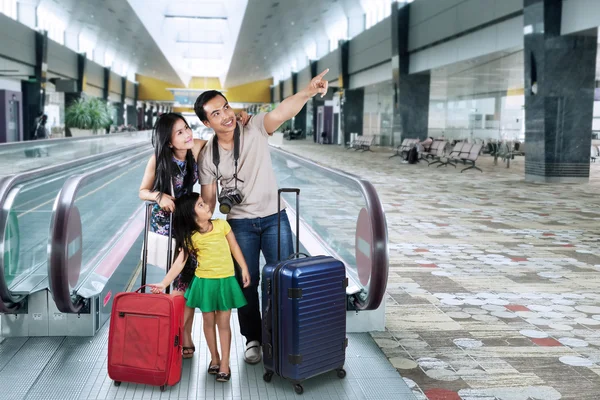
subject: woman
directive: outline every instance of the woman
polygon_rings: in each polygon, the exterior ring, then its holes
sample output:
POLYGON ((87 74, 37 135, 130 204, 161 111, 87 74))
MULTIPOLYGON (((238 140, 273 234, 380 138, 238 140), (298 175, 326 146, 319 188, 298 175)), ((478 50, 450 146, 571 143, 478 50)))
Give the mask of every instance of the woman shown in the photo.
MULTIPOLYGON (((174 200, 187 193, 191 193, 194 185, 198 180, 197 162, 206 141, 193 138, 192 130, 183 116, 176 113, 165 113, 160 116, 155 124, 152 140, 154 148, 154 154, 149 159, 139 191, 140 200, 156 202, 152 210, 150 229, 154 232, 167 236, 169 232, 169 213, 175 210, 174 200)), ((194 275, 197 263, 195 257, 189 256, 181 274, 173 281, 173 295, 183 295, 194 275)), ((195 351, 192 336, 194 309, 186 306, 184 319, 185 329, 183 343, 184 358, 191 358, 195 351)), ((243 111, 238 118, 245 124, 249 121, 249 116, 243 111)))

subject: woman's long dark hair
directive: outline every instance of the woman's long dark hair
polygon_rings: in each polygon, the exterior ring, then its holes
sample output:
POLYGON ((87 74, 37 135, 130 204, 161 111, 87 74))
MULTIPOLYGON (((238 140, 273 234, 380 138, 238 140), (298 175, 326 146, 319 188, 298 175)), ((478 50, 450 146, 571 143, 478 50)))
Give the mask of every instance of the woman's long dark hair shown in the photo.
MULTIPOLYGON (((171 191, 171 185, 173 177, 180 171, 178 166, 173 159, 174 153, 170 146, 173 127, 179 118, 188 126, 187 122, 181 114, 175 113, 165 113, 159 117, 153 129, 152 143, 155 150, 156 166, 153 190, 160 192, 158 200, 162 197, 162 192, 175 196, 171 191)), ((188 150, 186 154, 186 173, 183 185, 184 188, 188 188, 189 193, 193 187, 194 171, 194 166, 195 162, 192 151, 188 150)))
MULTIPOLYGON (((178 257, 180 247, 188 257, 191 253, 197 258, 197 253, 195 248, 191 239, 193 234, 198 231, 198 226, 196 222, 196 216, 195 207, 200 195, 194 191, 190 193, 184 194, 175 200, 175 210, 173 216, 173 235, 176 241, 175 257, 178 257)), ((182 280, 186 282, 191 280, 195 271, 185 268, 182 272, 182 280)))

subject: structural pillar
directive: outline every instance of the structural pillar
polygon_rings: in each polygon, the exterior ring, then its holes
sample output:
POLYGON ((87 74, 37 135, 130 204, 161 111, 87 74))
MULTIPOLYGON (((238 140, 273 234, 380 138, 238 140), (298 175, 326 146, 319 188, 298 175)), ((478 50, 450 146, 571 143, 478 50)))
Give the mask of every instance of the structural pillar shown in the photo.
POLYGON ((109 98, 110 80, 111 71, 110 67, 105 67, 104 69, 104 73, 103 86, 104 84, 103 91, 103 99, 107 102, 109 98))
MULTIPOLYGON (((87 64, 87 58, 85 53, 81 53, 77 55, 77 71, 76 92, 64 92, 65 100, 65 107, 67 108, 74 102, 81 99, 82 95, 84 91, 86 66, 87 64)), ((72 135, 69 127, 65 127, 65 137, 71 137, 72 135)))
POLYGON ((129 119, 128 124, 130 124, 138 129, 138 130, 141 129, 140 125, 138 122, 139 118, 137 114, 141 112, 138 109, 139 87, 139 83, 135 82, 134 83, 133 106, 133 110, 134 110, 130 120, 129 119))
POLYGON ((280 102, 284 100, 284 80, 280 80, 279 83, 279 96, 280 102))
POLYGON ((597 45, 597 29, 565 36, 561 36, 562 0, 524 0, 524 35, 525 147, 525 180, 531 182, 566 182, 570 183, 589 182, 591 133, 592 127, 597 45))
POLYGON ((411 4, 400 4, 395 2, 391 4, 392 10, 391 16, 392 28, 392 67, 394 91, 394 110, 392 134, 392 145, 399 145, 404 138, 417 138, 423 140, 428 136, 428 129, 430 86, 430 71, 414 74, 409 74, 409 64, 410 58, 408 50, 408 41, 411 4), (396 143, 399 137, 401 142, 396 143))
POLYGON ((142 130, 146 129, 145 123, 147 110, 146 112, 146 103, 143 102, 139 111, 138 118, 138 130, 142 130))
POLYGON ((350 89, 349 80, 350 82, 349 65, 349 41, 340 41, 340 68, 341 74, 340 87, 343 89, 341 95, 341 131, 343 135, 343 144, 349 144, 351 140, 351 133, 356 133, 362 136, 363 128, 364 104, 364 88, 350 89))
MULTIPOLYGON (((293 119, 293 130, 302 130, 303 134, 302 138, 306 136, 307 120, 307 110, 308 104, 305 104, 299 112, 293 119)), ((292 93, 294 94, 298 93, 298 73, 293 71, 292 76, 292 93)))
POLYGON ((152 129, 153 125, 153 115, 155 107, 154 105, 150 104, 148 104, 146 110, 146 129, 152 129))
POLYGON ((43 32, 35 31, 35 51, 36 63, 34 71, 35 75, 26 81, 22 81, 21 85, 23 100, 23 134, 24 140, 32 140, 34 132, 36 119, 44 112, 47 64, 47 55, 48 41, 47 32, 43 32))
MULTIPOLYGON (((320 138, 317 129, 317 119, 318 115, 317 110, 319 105, 323 105, 324 101, 318 96, 314 96, 312 99, 313 114, 312 112, 313 120, 313 142, 318 143, 320 138)), ((318 60, 311 61, 310 60, 310 64, 311 80, 318 75, 318 60)))
POLYGON ((121 80, 121 91, 120 104, 117 105, 117 126, 121 126, 125 124, 125 116, 124 118, 125 110, 125 104, 127 84, 127 80, 126 77, 122 77, 121 80))

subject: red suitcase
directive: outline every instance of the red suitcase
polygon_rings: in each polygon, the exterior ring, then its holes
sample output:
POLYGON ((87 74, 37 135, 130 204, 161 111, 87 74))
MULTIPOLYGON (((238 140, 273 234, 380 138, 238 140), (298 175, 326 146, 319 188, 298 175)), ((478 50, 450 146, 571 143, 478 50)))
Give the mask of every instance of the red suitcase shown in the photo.
MULTIPOLYGON (((183 296, 172 296, 168 294, 150 294, 138 293, 145 288, 143 286, 135 292, 120 293, 115 296, 112 307, 108 344, 108 375, 118 387, 122 381, 157 386, 163 391, 179 382, 181 378, 184 313, 185 300, 183 296)), ((142 268, 142 285, 145 285, 146 275, 146 249, 150 204, 147 209, 142 268)), ((169 261, 171 251, 169 247, 169 261)))

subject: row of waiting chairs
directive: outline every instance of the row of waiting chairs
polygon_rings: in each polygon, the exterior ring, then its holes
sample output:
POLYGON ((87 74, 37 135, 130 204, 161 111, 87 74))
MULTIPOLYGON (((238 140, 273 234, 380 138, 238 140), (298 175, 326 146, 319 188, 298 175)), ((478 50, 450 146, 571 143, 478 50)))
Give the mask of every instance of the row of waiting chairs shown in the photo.
POLYGON ((360 135, 362 136, 357 136, 350 144, 347 148, 348 149, 354 149, 355 151, 360 150, 364 152, 365 151, 372 151, 371 148, 373 144, 375 137, 376 136, 370 135, 360 135))
POLYGON ((418 143, 419 143, 419 139, 413 139, 405 138, 399 146, 397 146, 395 154, 389 157, 390 158, 396 157, 397 156, 404 158, 406 158, 406 153, 414 146, 418 143))
POLYGON ((437 167, 451 165, 457 168, 455 163, 461 161, 465 164, 469 163, 471 165, 462 169, 461 173, 470 169, 475 169, 484 172, 476 166, 476 162, 481 152, 483 145, 482 143, 457 142, 449 154, 445 156, 445 148, 447 144, 447 141, 434 141, 431 147, 430 156, 435 160, 428 163, 428 166, 435 164, 439 164, 437 167))

